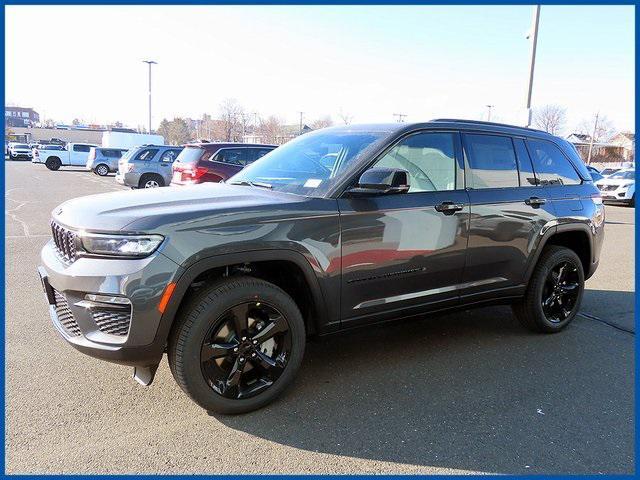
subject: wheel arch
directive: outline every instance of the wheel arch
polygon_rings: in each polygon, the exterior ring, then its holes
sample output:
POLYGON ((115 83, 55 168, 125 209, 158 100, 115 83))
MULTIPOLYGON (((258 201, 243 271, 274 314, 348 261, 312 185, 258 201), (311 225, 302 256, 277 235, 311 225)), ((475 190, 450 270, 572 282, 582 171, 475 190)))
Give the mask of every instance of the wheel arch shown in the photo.
POLYGON ((205 282, 231 274, 230 269, 236 269, 240 274, 252 276, 272 282, 290 294, 302 312, 307 329, 307 333, 312 334, 319 332, 328 319, 328 315, 323 296, 316 274, 308 261, 302 254, 292 250, 264 250, 256 251, 239 252, 200 259, 188 267, 175 283, 176 286, 162 318, 156 341, 164 344, 167 340, 180 309, 185 303, 194 289, 194 283, 205 282), (299 272, 304 284, 298 283, 293 287, 275 279, 275 274, 270 276, 263 273, 267 266, 271 267, 278 266, 278 274, 293 272, 299 272), (301 290, 307 291, 309 301, 308 305, 301 304, 301 298, 294 293, 301 290), (245 270, 254 266, 263 267, 250 271, 245 270))
POLYGON ((593 235, 588 225, 583 223, 566 223, 557 225, 553 228, 548 230, 541 240, 535 252, 534 256, 528 265, 525 277, 525 283, 529 282, 530 278, 542 252, 547 245, 553 245, 562 246, 570 249, 576 253, 580 259, 584 269, 585 279, 588 279, 593 272, 591 267, 593 260, 593 254, 594 250, 593 241, 593 235))

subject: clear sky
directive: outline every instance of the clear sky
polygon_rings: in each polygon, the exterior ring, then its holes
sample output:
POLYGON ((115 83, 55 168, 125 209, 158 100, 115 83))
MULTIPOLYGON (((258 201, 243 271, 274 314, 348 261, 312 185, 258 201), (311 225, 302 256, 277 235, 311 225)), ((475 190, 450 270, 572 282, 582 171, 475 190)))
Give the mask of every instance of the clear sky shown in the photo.
MULTIPOLYGON (((393 113, 407 114, 407 121, 421 121, 436 117, 486 118, 486 104, 494 105, 492 119, 513 122, 521 120, 525 104, 530 46, 525 36, 531 24, 532 6, 402 6, 79 6, 6 6, 6 102, 34 107, 42 116, 69 123, 75 117, 102 124, 119 120, 130 126, 147 125, 147 66, 140 60, 153 58, 154 128, 163 117, 216 115, 221 100, 235 97, 248 111, 264 115, 277 114, 290 123, 297 123, 300 110, 308 120, 327 114, 337 121, 340 110, 354 116, 354 122, 393 121, 393 113)), ((618 129, 634 129, 634 6, 542 6, 533 105, 557 103, 568 108, 568 130, 598 110, 609 117, 618 129)))

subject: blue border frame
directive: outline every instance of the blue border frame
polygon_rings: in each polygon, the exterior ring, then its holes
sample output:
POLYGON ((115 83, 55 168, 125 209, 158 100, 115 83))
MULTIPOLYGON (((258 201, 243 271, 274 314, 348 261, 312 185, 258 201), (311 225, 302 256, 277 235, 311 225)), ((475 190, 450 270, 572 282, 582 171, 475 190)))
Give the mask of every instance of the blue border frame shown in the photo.
MULTIPOLYGON (((418 0, 402 0, 395 2, 388 0, 350 0, 346 1, 332 0, 310 0, 272 1, 226 0, 222 1, 192 0, 178 3, 174 0, 138 1, 116 0, 109 1, 91 0, 36 1, 4 0, 1 17, 3 48, 1 52, 2 60, 2 93, 3 105, 5 98, 5 5, 187 5, 351 5, 536 5, 638 5, 640 1, 617 1, 610 3, 599 1, 544 1, 540 2, 517 0, 495 0, 486 2, 450 1, 427 2, 418 0)), ((0 462, 2 478, 20 478, 26 480, 37 479, 45 476, 68 477, 79 479, 112 478, 132 477, 152 480, 159 475, 108 474, 104 475, 78 475, 60 474, 38 475, 7 475, 6 470, 6 427, 5 423, 6 407, 5 372, 6 368, 5 347, 6 330, 5 291, 6 266, 5 261, 5 225, 4 220, 0 228, 2 248, 0 253, 3 268, 2 287, 0 299, 4 320, 0 345, 0 352, 4 367, 0 373, 0 383, 3 393, 1 404, 4 414, 0 422, 2 429, 2 455, 0 462)), ((337 479, 346 475, 217 475, 197 474, 199 475, 160 475, 169 480, 187 479, 196 476, 216 477, 228 479, 274 479, 294 477, 299 478, 330 478, 337 479)), ((636 75, 635 80, 635 122, 636 128, 640 119, 638 92, 638 48, 640 36, 638 27, 639 22, 636 14, 635 24, 636 75)), ((640 346, 640 339, 635 335, 635 373, 636 377, 635 394, 636 412, 639 400, 638 375, 640 371, 637 353, 640 346)), ((635 258, 640 257, 640 245, 638 241, 638 226, 640 219, 640 211, 635 208, 635 258)), ((635 429, 635 470, 638 471, 639 431, 636 420, 635 429)), ((520 478, 571 478, 567 475, 517 475, 520 478)), ((640 297, 636 292, 634 317, 636 329, 638 324, 637 312, 640 305, 640 297)), ((604 475, 604 477, 617 479, 635 478, 634 475, 604 475)), ((0 171, 0 180, 5 191, 5 170, 4 162, 0 171)), ((483 475, 482 478, 496 478, 515 477, 515 475, 483 475)), ((435 475, 430 477, 441 478, 468 478, 468 476, 435 475)), ((640 282, 640 275, 636 265, 635 272, 635 286, 640 282)), ((401 475, 404 479, 422 478, 422 475, 401 475)), ((386 479, 395 477, 392 475, 376 475, 376 478, 386 479)), ((370 475, 348 475, 349 477, 364 478, 370 475)), ((0 201, 5 209, 5 194, 0 201)))

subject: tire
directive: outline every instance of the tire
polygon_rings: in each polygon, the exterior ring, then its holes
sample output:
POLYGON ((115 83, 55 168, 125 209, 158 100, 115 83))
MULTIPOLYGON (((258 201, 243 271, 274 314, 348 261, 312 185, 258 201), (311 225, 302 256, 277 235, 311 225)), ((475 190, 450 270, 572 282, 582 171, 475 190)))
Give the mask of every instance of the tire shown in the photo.
POLYGON ((95 167, 94 172, 95 173, 100 176, 107 176, 109 172, 109 167, 104 164, 100 164, 95 167))
MULTIPOLYGON (((278 287, 268 282, 252 277, 233 277, 216 282, 194 296, 182 307, 169 339, 168 358, 172 374, 180 387, 193 401, 209 412, 224 414, 237 414, 256 410, 270 403, 291 384, 300 366, 304 354, 306 338, 304 321, 296 304, 290 296, 278 287), (238 335, 233 314, 230 322, 224 320, 230 312, 245 305, 257 305, 275 310, 285 319, 288 330, 276 334, 270 339, 254 347, 253 353, 246 349, 251 347, 252 337, 266 333, 272 325, 268 323, 260 332, 263 321, 254 321, 253 326, 246 329, 246 336, 238 335), (212 361, 222 363, 213 365, 202 360, 208 342, 220 342, 213 333, 220 325, 227 325, 227 336, 223 344, 229 354, 212 361), (230 387, 231 372, 244 359, 245 368, 240 375, 237 386, 230 387), (274 361, 274 370, 264 370, 255 354, 257 348, 260 355, 274 361), (287 345, 289 349, 284 355, 280 353, 275 359, 271 357, 287 345), (263 347, 271 341, 271 353, 262 353, 263 347), (223 372, 217 381, 212 379, 211 372, 223 372), (248 374, 254 385, 242 385, 248 374), (231 353, 232 346, 238 346, 243 349, 238 353, 231 353), (257 378, 263 374, 271 383, 259 377, 260 385, 257 378), (257 385, 258 394, 249 391, 257 385), (242 397, 242 388, 250 392, 242 397), (272 372, 277 372, 277 378, 271 379, 272 372), (220 391, 218 387, 229 390, 220 391)), ((246 318, 260 318, 254 313, 246 313, 246 318)), ((268 315, 266 322, 270 322, 272 316, 268 315)), ((246 325, 252 325, 248 319, 246 325)))
POLYGON ((541 255, 530 279, 524 298, 513 305, 514 313, 523 326, 535 332, 548 333, 558 332, 565 328, 575 317, 579 310, 584 290, 584 271, 581 260, 574 251, 564 247, 551 245, 545 248, 541 255), (556 275, 563 264, 566 268, 564 272, 556 275), (554 282, 554 278, 558 278, 559 284, 554 282), (557 295, 556 299, 549 303, 552 298, 557 295), (575 284, 575 288, 568 289, 575 284), (565 281, 562 286, 563 277, 565 281))
POLYGON ((56 171, 60 169, 61 165, 61 160, 57 157, 51 157, 46 160, 45 164, 48 169, 52 171, 56 171))
POLYGON ((160 175, 152 174, 145 174, 141 176, 138 186, 138 188, 158 188, 164 186, 164 179, 160 175))
POLYGON ((635 192, 632 196, 632 197, 629 202, 628 206, 634 208, 635 206, 635 192))

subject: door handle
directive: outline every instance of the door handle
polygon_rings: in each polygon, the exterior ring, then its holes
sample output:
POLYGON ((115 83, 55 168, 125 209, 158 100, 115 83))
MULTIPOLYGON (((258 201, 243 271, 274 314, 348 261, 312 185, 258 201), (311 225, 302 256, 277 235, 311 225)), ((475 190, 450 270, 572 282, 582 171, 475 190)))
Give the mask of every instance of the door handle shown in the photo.
POLYGON ((464 205, 451 202, 452 201, 445 201, 440 204, 435 206, 435 210, 442 213, 446 215, 451 215, 457 211, 463 210, 464 205))
POLYGON ((529 205, 535 208, 546 203, 546 199, 537 197, 531 197, 527 199, 525 199, 525 204, 529 205))

